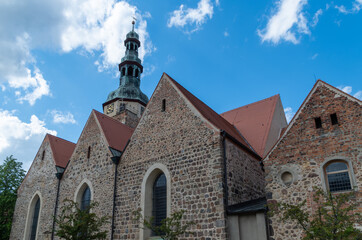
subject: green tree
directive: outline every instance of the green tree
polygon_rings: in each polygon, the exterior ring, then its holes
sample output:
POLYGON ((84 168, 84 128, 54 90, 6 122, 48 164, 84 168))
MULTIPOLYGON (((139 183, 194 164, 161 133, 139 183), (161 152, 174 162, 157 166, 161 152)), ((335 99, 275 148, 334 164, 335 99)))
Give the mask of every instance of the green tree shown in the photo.
POLYGON ((322 190, 316 187, 313 201, 314 200, 318 207, 315 212, 311 213, 306 209, 306 201, 295 205, 284 203, 269 205, 272 215, 279 213, 283 221, 285 222, 290 220, 293 221, 302 228, 304 232, 304 236, 303 240, 358 240, 362 240, 362 232, 356 228, 354 224, 361 224, 361 217, 358 211, 358 205, 355 194, 355 192, 334 194, 322 190))
POLYGON ((81 210, 76 202, 67 199, 64 206, 62 207, 59 215, 56 219, 57 227, 56 232, 56 236, 68 240, 89 240, 94 239, 101 240, 106 239, 108 231, 101 231, 102 227, 109 222, 109 217, 105 216, 99 217, 91 211, 100 204, 96 202, 92 202, 87 209, 81 210))
POLYGON ((15 158, 11 155, 5 159, 3 164, 0 165, 0 240, 9 239, 10 235, 13 215, 17 197, 17 190, 21 183, 25 175, 25 172, 22 168, 22 162, 17 162, 15 158))
POLYGON ((166 218, 162 220, 160 226, 156 226, 153 224, 154 220, 153 217, 147 219, 143 217, 141 213, 141 208, 133 212, 134 220, 138 223, 149 229, 153 232, 158 236, 165 240, 176 240, 184 234, 195 234, 187 230, 190 226, 196 224, 192 221, 186 221, 182 222, 182 220, 185 210, 177 211, 171 214, 171 216, 166 218))

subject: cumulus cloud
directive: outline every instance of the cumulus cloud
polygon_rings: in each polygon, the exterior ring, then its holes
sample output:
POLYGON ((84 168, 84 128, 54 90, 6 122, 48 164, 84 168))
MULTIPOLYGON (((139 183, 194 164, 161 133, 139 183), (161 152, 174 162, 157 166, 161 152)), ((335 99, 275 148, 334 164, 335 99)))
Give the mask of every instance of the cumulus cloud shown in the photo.
MULTIPOLYGON (((198 3, 197 8, 186 8, 182 3, 179 8, 179 9, 172 12, 167 24, 169 28, 173 27, 177 27, 184 28, 186 33, 191 33, 199 30, 202 25, 210 18, 211 19, 213 15, 213 3, 209 0, 200 0, 198 3), (186 25, 190 25, 192 30, 185 29, 186 25)), ((220 1, 216 1, 217 6, 220 1)))
POLYGON ((76 121, 73 114, 69 112, 62 112, 57 110, 53 110, 52 109, 51 114, 53 118, 53 122, 56 123, 61 123, 66 124, 70 123, 71 124, 75 124, 76 122, 76 121))
POLYGON ((284 110, 287 121, 289 123, 292 119, 295 114, 295 113, 291 107, 286 107, 284 110))
POLYGON ((303 34, 310 34, 310 32, 307 24, 308 22, 304 15, 302 11, 304 6, 307 4, 307 0, 281 0, 277 2, 275 12, 270 18, 265 28, 261 30, 257 30, 258 34, 261 38, 263 42, 268 41, 277 44, 281 41, 288 41, 296 44, 300 42, 299 36, 303 34))
POLYGON ((341 85, 343 86, 338 86, 337 88, 348 94, 349 94, 356 98, 360 100, 362 100, 362 90, 357 91, 356 93, 352 93, 353 89, 352 86, 345 86, 341 85))
POLYGON ((25 163, 25 168, 28 169, 45 134, 49 133, 56 136, 57 132, 46 128, 45 122, 40 120, 37 116, 33 115, 30 118, 30 122, 23 122, 15 115, 16 111, 12 111, 4 110, 0 109, 0 161, 4 160, 6 156, 13 155, 21 161, 25 163))
POLYGON ((133 16, 137 18, 136 30, 139 34, 142 45, 139 52, 141 58, 155 50, 149 38, 146 19, 150 17, 149 13, 142 14, 138 9, 125 1, 107 0, 76 0, 72 1, 58 0, 30 0, 24 1, 18 0, 0 1, 0 32, 7 33, 0 36, 0 85, 5 86, 7 91, 14 90, 20 102, 27 101, 32 105, 43 96, 51 95, 49 84, 37 63, 32 50, 46 49, 61 52, 77 51, 79 53, 87 52, 98 56, 98 69, 101 71, 110 69, 120 62, 124 51, 123 41, 127 32, 131 30, 131 23, 133 16))

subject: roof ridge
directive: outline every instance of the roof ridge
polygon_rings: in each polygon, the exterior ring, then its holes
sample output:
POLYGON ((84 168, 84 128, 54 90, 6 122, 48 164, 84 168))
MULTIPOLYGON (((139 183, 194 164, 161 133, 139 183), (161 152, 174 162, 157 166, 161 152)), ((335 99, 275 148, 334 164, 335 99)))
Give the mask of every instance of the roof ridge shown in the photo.
POLYGON ((319 80, 318 78, 317 83, 320 82, 323 84, 328 85, 326 86, 330 87, 335 90, 343 94, 348 95, 348 97, 352 97, 351 98, 360 102, 362 102, 361 100, 357 98, 352 95, 347 93, 336 87, 335 87, 332 85, 320 79, 319 80))
POLYGON ((56 138, 62 141, 69 142, 67 143, 77 144, 75 143, 60 137, 53 135, 49 133, 45 134, 52 138, 56 138))
POLYGON ((102 114, 100 115, 103 116, 107 118, 109 120, 111 120, 116 123, 124 126, 130 129, 130 130, 134 130, 134 128, 132 128, 125 124, 119 121, 114 119, 114 118, 107 116, 107 115, 100 112, 94 109, 91 111, 93 111, 98 114, 102 114))
POLYGON ((277 95, 274 95, 270 97, 268 97, 264 99, 262 99, 258 101, 247 104, 233 109, 227 111, 220 114, 221 115, 223 114, 232 112, 240 109, 241 108, 242 108, 253 105, 260 103, 261 103, 268 100, 268 99, 277 98, 275 97, 280 96, 280 94, 275 94, 277 95))

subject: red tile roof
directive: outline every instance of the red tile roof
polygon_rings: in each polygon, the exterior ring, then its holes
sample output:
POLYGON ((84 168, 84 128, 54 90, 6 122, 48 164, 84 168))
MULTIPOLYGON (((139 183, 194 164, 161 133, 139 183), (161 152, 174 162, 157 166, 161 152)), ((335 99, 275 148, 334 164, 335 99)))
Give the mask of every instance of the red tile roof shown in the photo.
POLYGON ((134 129, 133 129, 122 123, 93 109, 93 111, 99 123, 108 143, 110 147, 123 152, 126 146, 128 141, 131 137, 133 133, 134 129))
POLYGON ((269 98, 240 107, 221 114, 226 120, 235 126, 251 145, 256 152, 261 156, 263 156, 265 152, 265 148, 268 136, 276 105, 280 95, 276 95, 269 98))
POLYGON ((73 143, 58 137, 48 134, 47 133, 46 137, 49 141, 55 163, 55 165, 60 167, 65 168, 75 148, 76 144, 73 143))
POLYGON ((255 153, 255 152, 251 147, 246 141, 242 135, 238 132, 238 130, 227 121, 208 106, 188 91, 177 82, 168 75, 169 74, 164 73, 180 91, 190 102, 200 113, 201 115, 207 119, 215 126, 221 130, 223 130, 243 145, 252 152, 255 153))

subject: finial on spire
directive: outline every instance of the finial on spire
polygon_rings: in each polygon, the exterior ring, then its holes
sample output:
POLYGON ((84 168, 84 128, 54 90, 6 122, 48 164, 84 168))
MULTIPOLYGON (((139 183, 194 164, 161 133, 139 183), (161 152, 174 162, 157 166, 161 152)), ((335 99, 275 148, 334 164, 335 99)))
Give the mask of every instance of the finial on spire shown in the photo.
POLYGON ((133 18, 134 20, 132 22, 132 31, 134 31, 135 20, 137 20, 134 16, 133 18))

